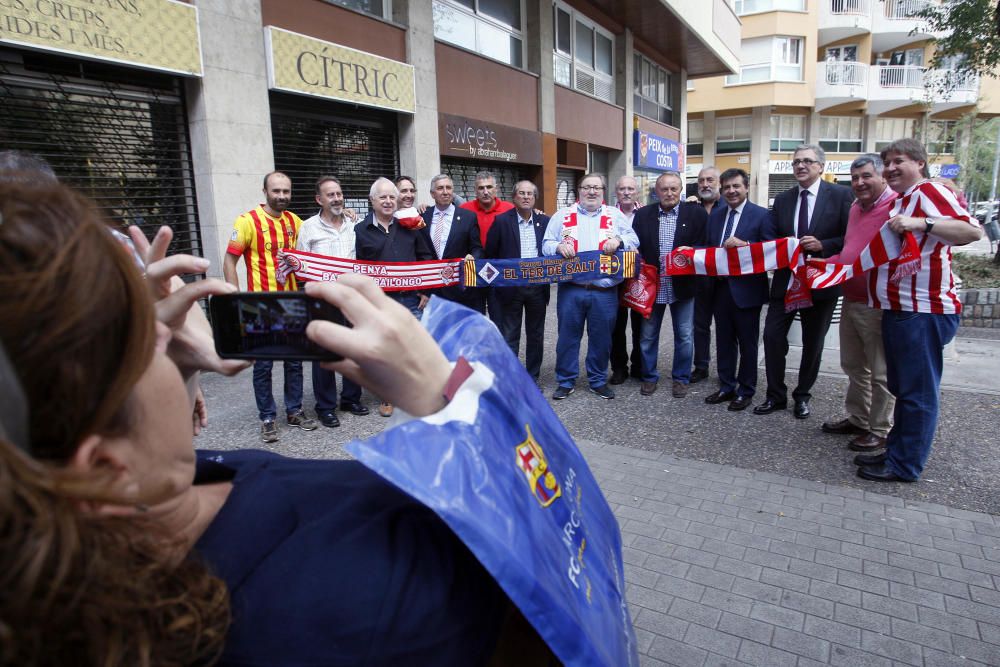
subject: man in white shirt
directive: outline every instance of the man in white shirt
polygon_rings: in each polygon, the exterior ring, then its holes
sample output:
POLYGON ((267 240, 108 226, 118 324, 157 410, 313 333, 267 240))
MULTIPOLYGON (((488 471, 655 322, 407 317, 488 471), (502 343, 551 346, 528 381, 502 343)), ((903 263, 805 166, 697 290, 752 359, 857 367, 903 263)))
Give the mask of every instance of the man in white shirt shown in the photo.
MULTIPOLYGON (((335 257, 352 259, 356 258, 355 229, 353 222, 346 219, 343 193, 339 180, 332 176, 322 176, 316 182, 316 200, 321 208, 317 214, 303 222, 298 234, 296 246, 297 250, 335 257)), ((317 414, 322 424, 327 427, 338 427, 340 423, 335 411, 337 404, 336 373, 321 368, 320 362, 312 362, 312 380, 317 414)), ((361 403, 361 387, 344 376, 342 380, 341 409, 358 416, 368 415, 370 410, 361 403)))

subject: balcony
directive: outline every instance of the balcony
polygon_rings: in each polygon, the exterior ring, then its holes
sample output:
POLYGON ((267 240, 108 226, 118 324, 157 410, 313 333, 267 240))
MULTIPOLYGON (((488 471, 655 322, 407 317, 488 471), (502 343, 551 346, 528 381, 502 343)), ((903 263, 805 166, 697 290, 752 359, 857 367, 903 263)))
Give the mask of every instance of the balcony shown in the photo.
POLYGON ((851 37, 872 32, 872 6, 873 0, 821 0, 819 22, 818 39, 820 46, 851 37))
POLYGON ((977 104, 979 96, 980 82, 978 75, 971 73, 962 73, 949 70, 926 70, 924 77, 924 84, 932 100, 933 112, 936 113, 960 107, 969 106, 977 104))
POLYGON ((917 66, 870 66, 868 114, 879 114, 900 108, 929 101, 924 83, 924 68, 917 66))
POLYGON ((872 24, 872 52, 886 52, 902 45, 933 38, 935 34, 931 32, 927 21, 917 15, 932 4, 932 0, 884 0, 884 2, 878 2, 874 9, 872 24))
POLYGON ((831 61, 818 63, 817 68, 817 83, 815 99, 815 109, 819 111, 848 102, 867 99, 868 93, 868 78, 870 66, 864 63, 854 62, 838 62, 831 61))

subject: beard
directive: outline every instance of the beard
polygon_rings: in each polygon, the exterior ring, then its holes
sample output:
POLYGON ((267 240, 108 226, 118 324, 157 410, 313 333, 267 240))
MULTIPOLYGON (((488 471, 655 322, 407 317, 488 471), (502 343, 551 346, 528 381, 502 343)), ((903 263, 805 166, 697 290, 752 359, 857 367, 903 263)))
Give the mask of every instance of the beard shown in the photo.
POLYGON ((705 200, 709 200, 713 201, 719 199, 719 193, 709 188, 698 189, 698 195, 700 199, 705 200))

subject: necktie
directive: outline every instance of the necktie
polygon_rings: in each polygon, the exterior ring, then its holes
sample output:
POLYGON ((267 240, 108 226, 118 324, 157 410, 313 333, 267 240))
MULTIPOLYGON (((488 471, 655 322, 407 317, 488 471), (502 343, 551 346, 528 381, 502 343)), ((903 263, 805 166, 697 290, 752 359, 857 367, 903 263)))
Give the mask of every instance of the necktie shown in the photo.
POLYGON ((737 213, 736 209, 731 208, 728 217, 723 236, 719 246, 722 246, 728 238, 732 235, 735 219, 737 213))
POLYGON ((798 227, 797 236, 800 238, 807 234, 809 225, 808 206, 808 202, 809 190, 802 190, 800 194, 800 200, 798 216, 798 227))
POLYGON ((444 241, 443 228, 444 230, 443 222, 446 212, 439 210, 435 212, 434 229, 433 239, 432 240, 436 254, 439 258, 443 258, 444 241))

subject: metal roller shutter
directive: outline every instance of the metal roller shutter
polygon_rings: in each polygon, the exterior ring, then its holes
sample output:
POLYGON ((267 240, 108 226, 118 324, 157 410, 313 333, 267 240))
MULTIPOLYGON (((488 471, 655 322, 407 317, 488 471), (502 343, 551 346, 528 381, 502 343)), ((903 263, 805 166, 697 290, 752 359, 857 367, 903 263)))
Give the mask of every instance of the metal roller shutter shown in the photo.
MULTIPOLYGON (((577 181, 584 173, 569 169, 558 168, 556 175, 556 210, 569 206, 577 200, 577 181)), ((606 192, 606 197, 610 196, 606 192)))
POLYGON ((314 194, 315 180, 324 175, 334 175, 341 183, 347 206, 364 215, 368 213, 370 185, 379 177, 394 179, 399 169, 396 114, 369 109, 355 113, 345 107, 305 97, 272 93, 270 97, 272 134, 276 170, 286 173, 293 183, 290 209, 304 219, 313 216, 318 209, 314 194))
POLYGON ((455 192, 467 201, 475 199, 475 175, 482 171, 488 171, 496 177, 497 197, 510 202, 515 183, 524 178, 517 166, 504 163, 497 163, 449 159, 441 159, 441 165, 442 173, 447 174, 452 178, 454 184, 455 192))
MULTIPOLYGON (((797 185, 797 181, 793 175, 787 174, 776 175, 772 174, 769 178, 768 187, 768 201, 765 207, 769 208, 776 196, 794 186, 797 185)), ((760 203, 763 207, 766 203, 760 203)))
POLYGON ((175 233, 169 252, 202 255, 202 248, 186 120, 183 87, 179 78, 133 69, 11 49, 0 49, 0 148, 27 151, 45 157, 61 180, 94 199, 107 217, 119 225, 138 224, 149 237, 162 225, 169 225, 175 233))

